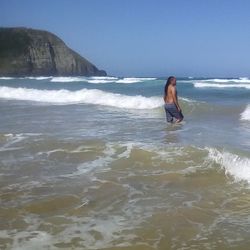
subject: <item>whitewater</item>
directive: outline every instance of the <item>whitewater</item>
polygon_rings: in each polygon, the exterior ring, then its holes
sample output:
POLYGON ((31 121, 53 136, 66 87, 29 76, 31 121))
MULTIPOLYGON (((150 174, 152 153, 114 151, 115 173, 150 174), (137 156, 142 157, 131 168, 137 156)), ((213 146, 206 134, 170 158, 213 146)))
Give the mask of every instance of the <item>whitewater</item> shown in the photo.
POLYGON ((165 115, 163 99, 163 92, 166 79, 153 77, 120 77, 116 76, 100 77, 90 77, 76 76, 72 77, 39 76, 18 78, 10 77, 0 77, 0 198, 1 202, 0 249, 7 249, 120 249, 124 248, 132 250, 143 249, 249 249, 250 154, 250 81, 248 77, 234 78, 177 78, 178 97, 185 120, 180 124, 167 124, 165 115))
POLYGON ((135 109, 151 109, 156 108, 162 106, 162 100, 157 97, 153 97, 133 96, 129 96, 118 94, 106 92, 100 90, 94 89, 83 89, 76 91, 71 91, 63 89, 61 90, 38 90, 34 89, 20 88, 0 87, 0 98, 9 99, 23 100, 30 101, 43 102, 63 104, 74 104, 78 103, 95 104, 109 106, 120 108, 135 109))

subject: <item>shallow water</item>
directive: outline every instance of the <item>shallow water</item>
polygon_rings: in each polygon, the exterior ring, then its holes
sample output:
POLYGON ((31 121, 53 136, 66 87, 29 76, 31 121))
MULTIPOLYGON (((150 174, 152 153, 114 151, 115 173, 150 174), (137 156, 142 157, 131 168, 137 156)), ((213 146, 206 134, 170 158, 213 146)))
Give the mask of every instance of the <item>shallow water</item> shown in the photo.
POLYGON ((4 249, 167 249, 248 249, 250 228, 250 154, 249 79, 182 79, 177 81, 181 104, 185 118, 183 124, 173 125, 166 124, 162 101, 163 79, 79 78, 0 79, 0 112, 1 116, 0 131, 0 216, 0 246, 4 249), (231 88, 221 86, 220 84, 234 84, 231 88), (244 87, 234 87, 242 83, 244 87))

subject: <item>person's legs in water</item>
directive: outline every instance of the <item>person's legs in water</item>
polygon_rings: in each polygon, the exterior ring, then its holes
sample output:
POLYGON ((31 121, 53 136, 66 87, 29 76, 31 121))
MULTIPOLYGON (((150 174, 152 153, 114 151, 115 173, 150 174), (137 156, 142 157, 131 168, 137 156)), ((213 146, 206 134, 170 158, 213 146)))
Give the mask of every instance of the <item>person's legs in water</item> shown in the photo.
POLYGON ((177 120, 174 122, 178 123, 182 121, 184 117, 181 111, 178 111, 178 110, 175 104, 173 103, 169 103, 171 104, 166 103, 165 106, 166 115, 168 123, 169 122, 173 122, 173 118, 174 118, 177 120))
POLYGON ((171 113, 169 111, 167 107, 167 105, 164 106, 165 109, 167 122, 172 123, 173 121, 173 117, 171 113))

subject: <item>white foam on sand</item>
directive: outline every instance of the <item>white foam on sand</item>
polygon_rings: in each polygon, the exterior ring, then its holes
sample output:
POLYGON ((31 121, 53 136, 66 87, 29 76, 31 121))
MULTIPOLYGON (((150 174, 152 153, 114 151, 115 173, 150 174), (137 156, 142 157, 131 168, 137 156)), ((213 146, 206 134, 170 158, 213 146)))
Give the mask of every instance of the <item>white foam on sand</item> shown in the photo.
POLYGON ((219 150, 212 148, 207 148, 208 152, 208 157, 216 163, 220 165, 225 171, 225 174, 233 177, 235 181, 247 181, 250 185, 250 159, 246 157, 241 157, 235 154, 231 153, 225 151, 221 152, 219 150))
POLYGON ((73 104, 80 103, 100 105, 109 106, 118 108, 131 109, 152 109, 157 108, 163 105, 162 98, 158 97, 146 97, 139 95, 135 96, 131 96, 113 93, 95 89, 83 89, 76 91, 71 91, 63 89, 59 90, 40 90, 36 89, 22 88, 0 87, 0 98, 14 100, 22 100, 29 101, 42 102, 56 104, 73 104))
POLYGON ((250 121, 250 103, 246 108, 241 114, 241 120, 245 120, 250 121))

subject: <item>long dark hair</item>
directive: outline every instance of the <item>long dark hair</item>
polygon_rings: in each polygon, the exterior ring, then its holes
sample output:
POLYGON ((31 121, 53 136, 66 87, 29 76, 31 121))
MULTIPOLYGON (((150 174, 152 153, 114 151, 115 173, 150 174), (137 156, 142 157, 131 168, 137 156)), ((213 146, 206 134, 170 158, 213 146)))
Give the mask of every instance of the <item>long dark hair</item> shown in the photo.
POLYGON ((168 87, 172 81, 172 80, 176 78, 174 76, 170 76, 170 78, 169 76, 165 85, 165 95, 167 95, 168 87))

